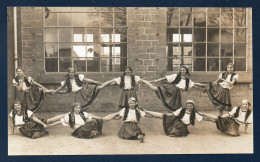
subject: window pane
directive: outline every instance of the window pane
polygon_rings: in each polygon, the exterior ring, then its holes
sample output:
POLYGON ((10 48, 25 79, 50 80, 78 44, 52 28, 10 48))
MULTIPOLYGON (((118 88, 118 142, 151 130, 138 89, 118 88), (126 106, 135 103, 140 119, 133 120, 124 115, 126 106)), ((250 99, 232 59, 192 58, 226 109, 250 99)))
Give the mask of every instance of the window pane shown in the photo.
POLYGON ((73 66, 77 72, 85 72, 86 70, 86 61, 84 60, 73 60, 73 65, 75 66, 73 66))
POLYGON ((179 8, 177 7, 168 7, 168 12, 178 13, 179 12, 179 8))
POLYGON ((235 40, 233 41, 238 42, 246 42, 246 29, 234 29, 234 35, 235 39, 234 37, 235 40))
POLYGON ((246 44, 244 43, 238 43, 240 44, 235 44, 234 47, 235 48, 234 50, 234 54, 235 58, 237 56, 242 56, 246 57, 246 44))
POLYGON ((181 44, 182 55, 185 56, 192 56, 192 47, 191 43, 189 46, 189 44, 185 45, 187 44, 183 45, 185 44, 181 44))
POLYGON ((169 28, 171 29, 167 29, 167 42, 173 42, 173 34, 174 36, 174 41, 180 42, 179 35, 179 29, 177 28, 169 28))
POLYGON ((192 57, 184 57, 183 60, 183 65, 187 66, 192 67, 192 57))
POLYGON ((86 32, 86 29, 84 28, 73 28, 73 42, 83 42, 84 40, 84 36, 86 32))
POLYGON ((45 68, 46 72, 58 72, 58 59, 56 58, 45 58, 45 68))
POLYGON ((219 44, 207 44, 207 53, 208 57, 219 57, 219 44))
POLYGON ((60 28, 59 31, 59 41, 62 42, 71 42, 72 40, 71 39, 72 29, 70 28, 60 28))
POLYGON ((167 69, 171 71, 179 71, 179 69, 181 62, 182 62, 180 57, 175 57, 171 58, 168 58, 168 65, 167 63, 168 67, 167 69))
POLYGON ((233 9, 231 8, 221 8, 221 12, 233 12, 233 9))
POLYGON ((175 55, 180 55, 181 54, 179 45, 178 44, 174 44, 172 47, 172 54, 175 55))
POLYGON ((204 28, 194 28, 194 32, 195 42, 205 42, 206 40, 206 29, 204 28))
POLYGON ((207 61, 207 71, 219 71, 219 59, 217 58, 208 58, 207 61))
POLYGON ((220 23, 220 14, 218 13, 208 13, 208 20, 207 18, 208 25, 207 23, 208 27, 218 27, 220 23))
POLYGON ((71 63, 71 58, 60 58, 59 61, 59 68, 60 72, 67 72, 67 69, 72 66, 71 63))
POLYGON ((45 46, 45 57, 58 57, 58 44, 56 43, 46 43, 45 46))
POLYGON ((233 26, 233 14, 231 13, 227 13, 229 14, 221 14, 221 26, 233 26))
POLYGON ((207 40, 208 38, 208 42, 219 42, 219 29, 217 28, 218 29, 214 28, 208 28, 207 33, 208 31, 207 40))
POLYGON ((220 10, 220 8, 216 8, 210 7, 209 9, 208 7, 208 12, 219 12, 220 10))
POLYGON ((115 34, 119 34, 118 37, 119 35, 118 39, 115 35, 115 39, 114 42, 127 42, 127 28, 115 28, 114 34, 115 32, 115 34))
POLYGON ((59 57, 71 57, 71 43, 60 43, 59 46, 59 57))
POLYGON ((227 69, 227 64, 229 63, 233 63, 232 58, 221 58, 221 71, 226 71, 227 69))
POLYGON ((87 33, 88 34, 92 34, 93 36, 93 42, 100 42, 100 40, 99 29, 97 28, 88 28, 86 29, 87 33))
POLYGON ((58 35, 58 30, 55 28, 45 28, 45 42, 57 42, 58 40, 58 36, 57 33, 58 35))
POLYGON ((86 46, 84 45, 73 45, 73 48, 72 57, 86 57, 87 56, 86 51, 86 46))
POLYGON ((246 25, 246 13, 235 13, 234 16, 234 26, 245 27, 246 25))
POLYGON ((194 56, 197 57, 205 57, 206 55, 205 56, 206 51, 205 48, 206 50, 204 42, 203 44, 194 44, 194 56))
POLYGON ((195 13, 194 15, 193 13, 193 18, 195 28, 196 27, 205 27, 206 25, 206 14, 202 13, 195 13))
POLYGON ((180 14, 180 26, 192 26, 192 14, 190 13, 184 13, 180 14))
POLYGON ((71 13, 59 13, 59 26, 71 26, 71 17, 72 17, 71 13))
POLYGON ((87 17, 86 13, 72 13, 72 26, 75 27, 85 27, 87 26, 86 19, 87 21, 87 17))
POLYGON ((246 71, 246 58, 235 58, 234 61, 234 66, 236 71, 246 71))
POLYGON ((49 13, 45 13, 45 25, 48 26, 57 26, 57 13, 51 13, 47 12, 49 13))
POLYGON ((194 58, 194 71, 205 71, 205 58, 194 58))
POLYGON ((179 14, 168 13, 167 16, 167 26, 179 26, 179 14))
POLYGON ((233 56, 233 45, 231 44, 221 44, 221 56, 225 57, 229 56, 233 56))
POLYGON ((96 58, 98 57, 95 55, 97 53, 94 53, 94 58, 90 59, 87 60, 87 71, 90 72, 99 72, 100 70, 100 58, 96 58))
POLYGON ((181 28, 180 31, 181 36, 180 40, 183 42, 192 42, 192 29, 185 29, 181 28))
POLYGON ((228 29, 221 29, 221 42, 230 42, 228 43, 233 42, 233 29, 226 28, 228 29))
POLYGON ((112 13, 100 13, 100 22, 102 27, 105 26, 110 26, 108 27, 113 26, 113 17, 112 13))
POLYGON ((104 28, 102 29, 101 30, 101 42, 112 42, 112 41, 111 38, 112 40, 111 36, 113 32, 113 29, 111 28, 104 28))
POLYGON ((115 26, 126 26, 126 10, 125 8, 125 12, 118 12, 114 13, 115 18, 114 22, 115 20, 115 26))

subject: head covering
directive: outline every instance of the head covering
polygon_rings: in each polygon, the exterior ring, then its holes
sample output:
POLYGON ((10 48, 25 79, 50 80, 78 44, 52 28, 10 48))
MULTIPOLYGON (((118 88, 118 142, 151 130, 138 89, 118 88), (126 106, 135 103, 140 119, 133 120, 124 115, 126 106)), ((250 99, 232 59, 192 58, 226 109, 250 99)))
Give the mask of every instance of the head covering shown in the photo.
POLYGON ((128 101, 135 101, 136 103, 136 99, 134 97, 130 97, 128 101))
POLYGON ((247 99, 243 99, 241 103, 241 104, 244 103, 248 103, 248 106, 252 105, 251 104, 247 99))
POLYGON ((186 100, 186 104, 190 103, 194 105, 195 105, 195 102, 192 100, 186 100))

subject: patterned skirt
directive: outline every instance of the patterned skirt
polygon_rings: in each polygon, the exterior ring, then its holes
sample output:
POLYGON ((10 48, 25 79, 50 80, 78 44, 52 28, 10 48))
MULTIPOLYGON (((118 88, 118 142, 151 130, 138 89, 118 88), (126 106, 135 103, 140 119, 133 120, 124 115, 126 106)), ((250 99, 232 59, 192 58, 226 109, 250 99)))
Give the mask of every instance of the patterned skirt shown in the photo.
POLYGON ((124 123, 120 129, 118 133, 118 136, 123 139, 127 139, 132 140, 137 139, 138 135, 140 135, 140 134, 144 136, 145 135, 141 130, 138 124, 139 123, 133 122, 124 122, 124 123))
POLYGON ((228 117, 223 118, 223 117, 218 116, 218 120, 217 118, 216 123, 217 129, 224 133, 225 133, 232 136, 239 136, 239 125, 235 120, 235 119, 228 117))
POLYGON ((34 85, 32 85, 27 92, 22 92, 18 91, 17 93, 18 99, 20 102, 22 107, 27 107, 27 109, 32 111, 35 112, 39 109, 43 102, 45 97, 45 91, 41 88, 38 87, 34 85))
POLYGON ((162 88, 160 87, 158 87, 158 91, 156 91, 156 94, 157 96, 161 101, 165 107, 171 111, 174 111, 182 107, 181 94, 181 89, 172 84, 164 84, 162 88))
POLYGON ((211 83, 206 86, 208 96, 213 104, 220 109, 224 110, 225 109, 229 111, 231 110, 231 98, 229 89, 223 88, 221 85, 217 84, 213 84, 211 83))
POLYGON ((37 123, 33 121, 30 121, 26 123, 20 128, 19 127, 19 131, 25 136, 30 138, 34 138, 33 137, 35 134, 36 133, 40 134, 39 135, 38 137, 42 136, 46 134, 48 134, 48 130, 47 132, 42 125, 37 123))
POLYGON ((128 103, 128 101, 130 97, 133 97, 137 100, 135 101, 139 101, 137 99, 136 91, 133 89, 129 90, 123 90, 121 94, 119 105, 119 109, 121 109, 127 106, 129 106, 128 103))
POLYGON ((164 131, 167 136, 176 137, 186 136, 190 133, 189 132, 187 127, 189 127, 181 121, 178 117, 174 116, 169 116, 165 114, 163 116, 163 125, 164 131))
POLYGON ((83 125, 81 126, 72 133, 71 135, 77 138, 81 138, 88 139, 96 137, 98 135, 102 134, 102 132, 103 120, 101 119, 94 119, 96 120, 88 121, 83 125))
POLYGON ((85 84, 84 84, 82 88, 75 93, 75 102, 79 102, 82 108, 82 110, 86 110, 87 108, 87 106, 91 105, 96 98, 99 92, 98 88, 97 90, 97 85, 85 84))

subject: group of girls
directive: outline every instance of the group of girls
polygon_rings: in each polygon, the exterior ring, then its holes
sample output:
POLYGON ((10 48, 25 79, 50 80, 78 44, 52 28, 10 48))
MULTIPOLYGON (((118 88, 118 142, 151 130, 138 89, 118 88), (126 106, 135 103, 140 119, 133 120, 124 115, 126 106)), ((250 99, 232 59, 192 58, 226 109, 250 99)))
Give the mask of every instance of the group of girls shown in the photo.
POLYGON ((33 80, 30 76, 25 76, 22 68, 16 69, 17 75, 13 82, 18 91, 18 101, 14 102, 12 111, 9 116, 13 119, 13 128, 18 127, 21 133, 25 136, 31 138, 37 138, 49 132, 45 130, 48 127, 61 124, 65 126, 70 126, 73 130, 72 136, 79 138, 92 138, 102 133, 103 122, 113 119, 117 120, 123 118, 123 124, 118 133, 118 136, 123 139, 137 139, 143 142, 145 135, 139 127, 140 119, 145 116, 150 117, 159 118, 163 120, 164 133, 168 136, 176 137, 187 136, 189 132, 187 126, 195 124, 195 119, 199 121, 203 120, 215 122, 217 127, 220 131, 233 136, 239 136, 239 125, 244 124, 247 132, 248 124, 252 123, 252 113, 250 109, 250 102, 242 99, 240 107, 234 107, 231 111, 231 102, 230 91, 238 80, 238 76, 234 71, 234 64, 227 64, 227 71, 219 75, 217 80, 212 83, 206 84, 191 82, 189 71, 187 67, 181 66, 178 74, 167 75, 166 77, 151 81, 144 80, 138 76, 133 75, 131 67, 126 67, 122 76, 115 78, 104 83, 85 78, 83 74, 76 75, 74 68, 69 68, 65 80, 61 82, 61 86, 56 90, 49 90, 33 80), (100 90, 111 84, 118 84, 123 89, 120 99, 118 112, 104 117, 98 117, 88 113, 85 111, 97 96, 100 90), (37 111, 44 99, 45 94, 64 93, 63 88, 66 88, 66 93, 75 93, 75 97, 71 112, 64 114, 45 120, 37 118, 33 113, 37 111), (171 113, 165 114, 145 110, 139 107, 135 88, 135 84, 145 84, 154 91, 163 104, 171 113), (208 94, 209 98, 215 107, 219 109, 219 116, 203 113, 198 111, 193 100, 187 100, 183 108, 181 93, 183 91, 188 91, 193 87, 200 89, 208 94), (162 87, 151 84, 164 80, 167 81, 162 87), (230 113, 223 115, 225 108, 230 113))

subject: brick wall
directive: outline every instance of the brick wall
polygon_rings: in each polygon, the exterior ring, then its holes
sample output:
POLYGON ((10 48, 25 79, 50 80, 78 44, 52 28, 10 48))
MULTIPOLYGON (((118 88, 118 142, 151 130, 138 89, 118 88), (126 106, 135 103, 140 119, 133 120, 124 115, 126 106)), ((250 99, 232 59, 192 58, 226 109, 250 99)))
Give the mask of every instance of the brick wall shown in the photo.
MULTIPOLYGON (((166 57, 166 25, 167 19, 166 12, 166 8, 151 8, 131 7, 127 9, 127 23, 128 29, 127 33, 128 41, 128 65, 132 67, 134 71, 134 74, 142 76, 145 80, 152 80, 156 78, 160 78, 170 73, 166 71, 166 66, 167 62, 166 57)), ((43 12, 44 8, 38 7, 23 7, 21 10, 20 26, 21 30, 20 34, 21 40, 18 44, 21 50, 18 54, 20 59, 19 66, 23 66, 27 74, 34 77, 36 81, 41 83, 48 88, 56 89, 64 78, 64 74, 45 74, 44 69, 43 24, 43 12)), ((106 112, 117 111, 121 90, 118 85, 112 85, 100 91, 99 95, 92 105, 89 111, 108 111, 106 112)), ((237 84, 231 92, 233 104, 236 105, 244 98, 248 98, 252 102, 252 75, 248 75, 252 72, 252 66, 250 63, 248 69, 249 73, 239 73, 242 83, 237 84)), ((70 103, 72 103, 74 99, 74 94, 57 94, 52 97, 47 96, 43 105, 40 111, 70 111, 70 103)), ((147 109, 158 111, 165 110, 160 101, 156 96, 154 92, 144 85, 136 86, 139 102, 141 106, 147 109)), ((203 110, 213 110, 213 106, 205 94, 195 89, 188 92, 183 92, 183 104, 187 98, 194 99, 197 104, 198 109, 203 110)), ((122 75, 122 73, 85 73, 86 77, 103 82, 122 75)), ((205 74, 197 72, 193 72, 191 78, 194 82, 207 82, 215 80, 219 73, 209 73, 205 74)), ((248 47, 249 62, 252 61, 252 44, 249 42, 248 47)), ((248 31, 248 41, 252 40, 252 31, 250 27, 248 31)))

